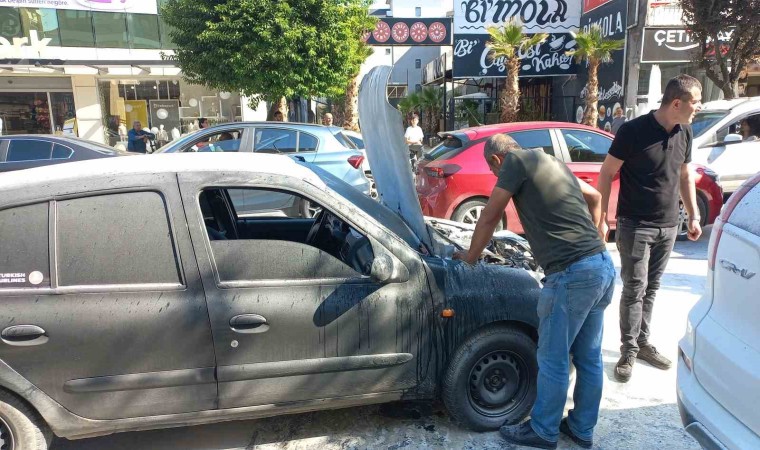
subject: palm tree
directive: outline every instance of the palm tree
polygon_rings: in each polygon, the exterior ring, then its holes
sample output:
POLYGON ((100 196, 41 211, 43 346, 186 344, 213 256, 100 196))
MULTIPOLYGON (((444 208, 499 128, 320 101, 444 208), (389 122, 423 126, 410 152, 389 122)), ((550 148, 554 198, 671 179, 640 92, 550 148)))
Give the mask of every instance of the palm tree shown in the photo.
POLYGON ((523 32, 523 25, 519 19, 513 18, 504 23, 503 28, 489 27, 488 32, 492 39, 486 44, 492 51, 490 58, 494 59, 504 57, 507 68, 506 86, 501 93, 499 102, 501 114, 500 121, 506 123, 516 121, 520 103, 519 98, 520 93, 518 80, 520 67, 519 51, 535 46, 541 43, 547 38, 547 34, 543 33, 528 35, 523 32))
POLYGON ((567 55, 574 56, 578 63, 584 60, 587 62, 588 72, 586 103, 582 123, 589 126, 596 126, 598 117, 598 70, 600 65, 612 62, 612 52, 622 49, 625 43, 625 40, 615 40, 605 39, 601 28, 598 24, 594 24, 586 31, 581 31, 575 35, 576 45, 576 49, 566 52, 567 55))
POLYGON ((403 116, 404 120, 408 120, 409 116, 414 112, 418 112, 421 102, 419 93, 414 92, 406 94, 408 95, 400 100, 399 101, 397 107, 403 116))
POLYGON ((424 122, 422 127, 428 135, 434 135, 438 130, 438 122, 442 105, 442 100, 443 98, 441 89, 437 87, 426 87, 421 92, 419 96, 420 106, 423 112, 424 122))

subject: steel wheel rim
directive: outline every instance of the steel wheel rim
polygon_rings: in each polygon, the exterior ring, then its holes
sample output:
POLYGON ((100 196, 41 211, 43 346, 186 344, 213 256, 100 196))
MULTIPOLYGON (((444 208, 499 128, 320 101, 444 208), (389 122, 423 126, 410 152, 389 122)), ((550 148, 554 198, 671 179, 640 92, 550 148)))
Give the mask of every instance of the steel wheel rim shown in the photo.
POLYGON ((688 215, 683 204, 684 203, 679 203, 678 231, 678 235, 683 235, 688 234, 688 215))
POLYGON ((468 224, 476 224, 480 217, 483 210, 484 210, 484 206, 477 206, 467 210, 465 213, 462 222, 468 224))
POLYGON ((14 450, 14 437, 11 429, 3 417, 0 417, 0 450, 14 450))
POLYGON ((490 417, 497 417, 506 415, 513 411, 527 396, 529 388, 527 363, 518 355, 505 349, 489 353, 475 362, 469 374, 468 383, 468 399, 471 405, 479 414, 490 417))

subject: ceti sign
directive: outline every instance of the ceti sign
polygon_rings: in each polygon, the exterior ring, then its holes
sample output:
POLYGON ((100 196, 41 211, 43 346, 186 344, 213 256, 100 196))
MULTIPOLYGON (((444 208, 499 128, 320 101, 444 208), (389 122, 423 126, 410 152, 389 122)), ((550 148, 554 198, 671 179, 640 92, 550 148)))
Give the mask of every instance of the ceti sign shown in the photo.
POLYGON ((5 7, 30 8, 40 8, 70 10, 80 10, 106 12, 139 13, 146 14, 158 14, 157 4, 157 0, 0 0, 0 6, 5 7))
MULTIPOLYGON (((684 28, 645 28, 642 43, 642 53, 641 62, 646 63, 679 62, 689 62, 700 53, 700 43, 684 28)), ((719 46, 723 55, 728 50, 733 32, 732 28, 718 34, 719 46)), ((704 55, 708 57, 714 54, 714 46, 712 40, 708 42, 709 48, 704 55)))

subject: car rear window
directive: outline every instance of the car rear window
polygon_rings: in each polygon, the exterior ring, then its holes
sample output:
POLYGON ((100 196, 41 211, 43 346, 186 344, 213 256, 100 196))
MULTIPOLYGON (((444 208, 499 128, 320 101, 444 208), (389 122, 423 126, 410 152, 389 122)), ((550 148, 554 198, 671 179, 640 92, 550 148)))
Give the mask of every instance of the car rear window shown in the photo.
POLYGON ((425 159, 430 160, 445 160, 450 159, 460 154, 470 146, 464 146, 464 143, 458 138, 454 136, 446 136, 446 138, 438 145, 425 155, 425 159))
POLYGON ((338 130, 334 135, 337 140, 347 148, 356 150, 359 149, 351 139, 342 132, 338 130))

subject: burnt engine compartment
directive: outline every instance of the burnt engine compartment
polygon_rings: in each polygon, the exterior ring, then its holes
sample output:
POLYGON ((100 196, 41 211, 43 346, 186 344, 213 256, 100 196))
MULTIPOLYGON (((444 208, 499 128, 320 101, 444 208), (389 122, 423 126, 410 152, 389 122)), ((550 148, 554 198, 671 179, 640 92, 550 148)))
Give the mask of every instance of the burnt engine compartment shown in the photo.
MULTIPOLYGON (((535 272, 543 272, 542 268, 538 265, 530 249, 530 245, 526 239, 508 230, 504 230, 495 233, 491 241, 482 254, 481 261, 490 264, 524 269, 535 272)), ((425 223, 435 231, 436 237, 442 238, 453 246, 453 250, 439 249, 439 255, 443 257, 451 257, 454 251, 468 248, 474 231, 474 226, 437 218, 425 217, 425 223)))

